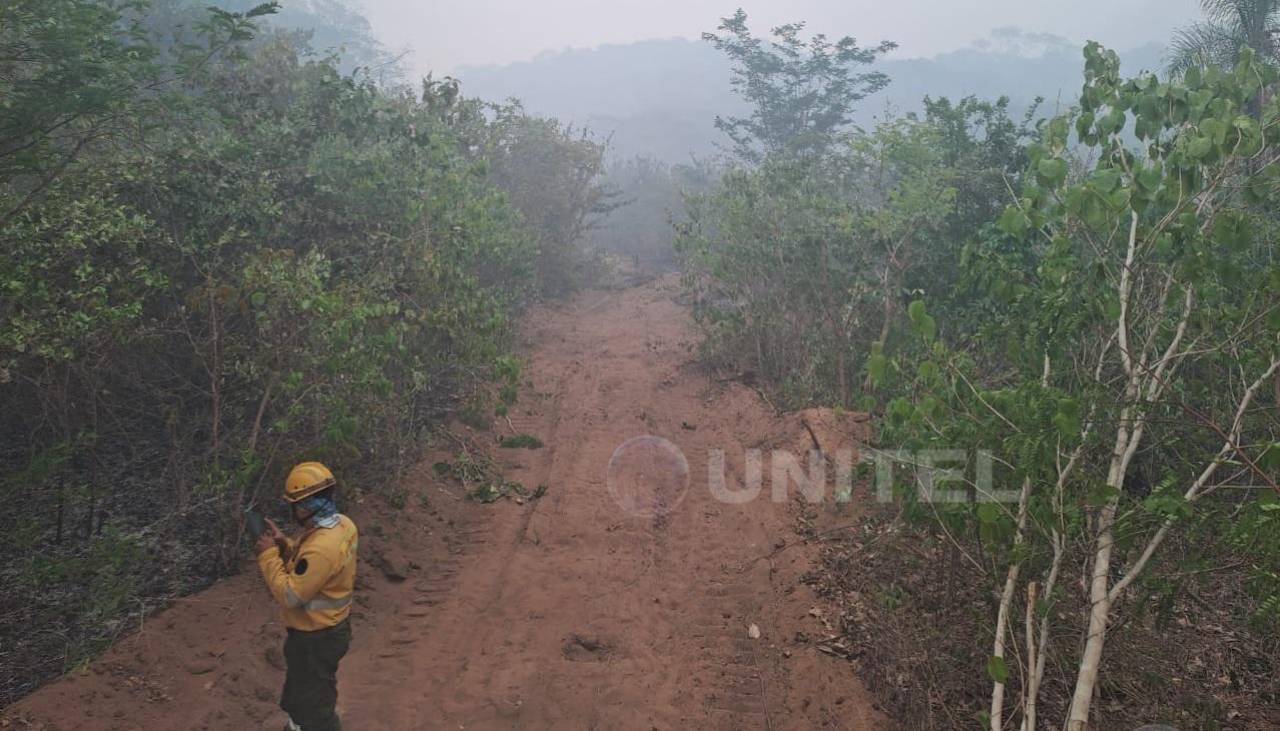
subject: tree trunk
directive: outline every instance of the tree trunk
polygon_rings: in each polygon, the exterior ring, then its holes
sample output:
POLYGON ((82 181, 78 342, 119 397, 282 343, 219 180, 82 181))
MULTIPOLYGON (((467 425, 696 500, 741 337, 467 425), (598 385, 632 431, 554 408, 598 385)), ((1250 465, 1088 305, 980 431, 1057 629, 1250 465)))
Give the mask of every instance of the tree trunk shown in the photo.
MULTIPOLYGON (((1008 568, 998 610, 993 656, 1003 659, 1005 655, 1005 637, 1008 630, 1009 614, 1020 571, 1020 561, 1015 558, 1008 568)), ((1024 541, 1032 482, 1031 477, 1025 477, 1020 494, 1017 521, 1017 529, 1014 539, 1014 556, 1024 541)), ((1003 708, 1005 683, 997 681, 993 686, 990 717, 992 731, 1001 731, 1003 726, 1003 708)))
POLYGON ((846 364, 846 355, 843 342, 837 352, 838 383, 840 402, 842 406, 849 407, 849 393, 847 381, 846 364))
POLYGON ((56 528, 55 543, 59 545, 63 542, 65 515, 65 495, 66 491, 65 482, 65 477, 59 477, 58 481, 57 496, 57 505, 56 528))
POLYGON ((209 313, 211 332, 212 361, 210 367, 211 409, 211 450, 212 456, 216 461, 220 448, 220 427, 221 405, 220 377, 221 369, 221 354, 220 323, 215 290, 212 278, 208 278, 206 285, 209 291, 209 313))
POLYGON ((1038 682, 1036 676, 1036 669, 1038 665, 1037 648, 1035 640, 1035 608, 1037 600, 1037 583, 1033 581, 1028 583, 1025 616, 1025 639, 1027 658, 1027 675, 1026 686, 1024 690, 1024 717, 1022 727, 1023 731, 1035 731, 1036 723, 1036 709, 1038 690, 1038 682))
POLYGON ((1084 652, 1081 659, 1067 723, 1067 731, 1085 731, 1088 727, 1089 712, 1099 673, 1100 662, 1104 648, 1111 605, 1109 591, 1111 561, 1114 544, 1114 530, 1118 499, 1126 467, 1125 456, 1135 435, 1128 427, 1122 414, 1122 424, 1117 430, 1116 442, 1111 458, 1107 484, 1115 493, 1101 511, 1098 518, 1094 560, 1090 580, 1090 612, 1084 652))
MULTIPOLYGON (((1016 584, 1020 569, 1020 563, 1014 562, 1008 569, 998 611, 996 633, 993 650, 993 656, 1003 659, 1005 655, 1005 637, 1007 630, 1009 613, 1016 584)), ((1003 725, 1003 710, 1005 683, 997 681, 994 685, 991 698, 990 727, 992 731, 1002 731, 1003 725)))
MULTIPOLYGON (((890 331, 894 307, 894 298, 893 291, 889 285, 889 273, 886 269, 883 282, 885 290, 883 294, 883 320, 881 329, 876 342, 882 349, 887 342, 890 331)), ((872 380, 869 372, 863 384, 863 390, 869 393, 872 389, 872 380)))

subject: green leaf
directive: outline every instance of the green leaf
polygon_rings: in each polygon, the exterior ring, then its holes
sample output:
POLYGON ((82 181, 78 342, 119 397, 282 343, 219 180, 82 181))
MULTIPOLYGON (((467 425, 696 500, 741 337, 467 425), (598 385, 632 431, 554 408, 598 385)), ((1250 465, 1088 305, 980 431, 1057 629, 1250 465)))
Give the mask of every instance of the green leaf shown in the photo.
POLYGON ((280 9, 280 3, 275 1, 260 4, 245 13, 245 18, 253 18, 267 15, 276 14, 280 9))
POLYGON ((1027 231, 1030 226, 1030 222, 1027 216, 1017 207, 1009 206, 1004 212, 998 222, 999 228, 1007 234, 1014 237, 1020 237, 1027 231))
POLYGON ((1150 495, 1143 502, 1144 509, 1153 514, 1166 518, 1185 517, 1188 511, 1187 503, 1178 495, 1150 495))
POLYGON ((1104 313, 1108 321, 1116 321, 1119 317, 1121 308, 1119 300, 1116 298, 1108 298, 1105 304, 1104 313))
POLYGON ((1064 437, 1078 437, 1081 428, 1079 412, 1079 404, 1073 399, 1065 398, 1058 401, 1058 408, 1052 420, 1059 433, 1064 437))
POLYGON ((933 419, 937 417, 941 409, 942 404, 937 398, 931 395, 926 395, 920 402, 920 413, 927 418, 933 419))
POLYGON ((910 400, 904 397, 897 397, 888 403, 887 413, 890 418, 896 420, 903 421, 909 418, 916 412, 910 400))
POLYGON ((1065 160, 1058 158, 1049 158, 1041 161, 1037 166, 1037 174, 1040 184, 1046 187, 1056 187, 1062 184, 1065 180, 1069 171, 1069 166, 1065 160))
POLYGON ((937 335, 937 327, 935 319, 929 315, 925 315, 921 320, 918 326, 921 334, 928 341, 933 341, 937 335))
POLYGON ((1063 151, 1067 143, 1070 130, 1069 121, 1066 116, 1060 116, 1052 119, 1044 126, 1043 130, 1044 138, 1050 150, 1057 152, 1063 151))
POLYGON ((1099 131, 1104 135, 1111 135, 1120 132, 1123 128, 1127 118, 1123 109, 1114 109, 1105 116, 1098 120, 1097 125, 1099 131))
POLYGON ((1247 248, 1252 239, 1252 232, 1250 222, 1244 215, 1237 212, 1229 211, 1221 214, 1214 222, 1212 237, 1215 243, 1234 251, 1242 251, 1247 248))
POLYGON ((1163 175, 1161 170, 1157 167, 1144 167, 1139 170, 1136 175, 1136 181, 1140 187, 1149 192, 1153 192, 1158 190, 1163 180, 1163 175))
POLYGON ((1121 172, 1112 168, 1104 168, 1096 171, 1091 177, 1091 181, 1098 190, 1103 193, 1110 193, 1115 190, 1121 181, 1121 172))
POLYGON ((881 354, 872 354, 868 360, 868 370, 869 378, 873 386, 883 381, 885 376, 888 362, 887 358, 881 354))
POLYGON ((1228 125, 1214 117, 1203 121, 1200 125, 1200 131, 1204 135, 1216 145, 1221 145, 1225 143, 1228 125))
POLYGON ((1271 470, 1280 469, 1280 443, 1271 443, 1256 460, 1258 465, 1264 469, 1271 470))
POLYGON ((918 367, 918 375, 922 381, 933 383, 939 375, 939 367, 933 362, 925 359, 918 367))
POLYGON ((977 510, 977 514, 980 521, 985 524, 996 524, 1000 519, 1002 513, 998 506, 994 503, 989 502, 979 503, 977 510))
POLYGON ((1270 329, 1276 332, 1280 332, 1280 309, 1274 309, 1267 315, 1267 324, 1270 329))
POLYGON ((1111 487, 1103 483, 1099 483, 1087 491, 1086 496, 1086 501, 1090 506, 1097 507, 1105 506, 1115 500, 1119 495, 1119 490, 1111 487))
POLYGON ((926 314, 926 308, 925 303, 921 300, 913 300, 908 307, 908 315, 912 323, 919 324, 921 320, 926 314))
POLYGON ((1095 120, 1094 113, 1086 111, 1080 115, 1076 122, 1076 127, 1077 135, 1081 138, 1086 137, 1090 132, 1095 120))
POLYGON ((998 656, 993 655, 989 657, 986 667, 988 675, 993 682, 1003 684, 1007 682, 1009 675, 1008 669, 1004 659, 998 656))
POLYGON ((1187 151, 1188 156, 1194 160, 1200 160, 1205 158, 1213 151, 1213 143, 1208 137, 1197 137, 1188 144, 1187 151))

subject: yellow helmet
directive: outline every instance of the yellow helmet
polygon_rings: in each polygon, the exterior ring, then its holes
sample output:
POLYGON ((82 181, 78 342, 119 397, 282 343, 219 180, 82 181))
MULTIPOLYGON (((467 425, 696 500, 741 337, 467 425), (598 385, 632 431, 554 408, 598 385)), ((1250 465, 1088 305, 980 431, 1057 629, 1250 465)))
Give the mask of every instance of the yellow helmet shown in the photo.
POLYGON ((336 481, 331 471, 320 462, 304 462, 294 467, 286 479, 284 498, 288 503, 296 503, 336 485, 336 481))

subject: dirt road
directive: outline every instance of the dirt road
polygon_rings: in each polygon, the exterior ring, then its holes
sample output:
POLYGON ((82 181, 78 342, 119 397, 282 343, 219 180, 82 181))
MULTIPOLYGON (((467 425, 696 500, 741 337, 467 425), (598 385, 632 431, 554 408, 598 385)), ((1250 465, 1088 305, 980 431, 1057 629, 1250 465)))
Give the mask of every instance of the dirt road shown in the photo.
MULTIPOLYGON (((405 479, 406 507, 393 514, 367 500, 353 512, 362 520, 360 607, 353 621, 355 641, 340 676, 340 706, 347 729, 881 729, 890 725, 875 712, 848 665, 818 651, 824 608, 801 581, 814 553, 796 537, 794 506, 761 498, 739 506, 718 502, 708 488, 707 451, 720 448, 730 454, 794 437, 795 423, 778 418, 750 388, 711 381, 695 364, 696 333, 666 284, 656 283, 619 292, 593 292, 529 315, 525 332, 527 387, 511 417, 514 430, 536 435, 546 446, 533 450, 493 449, 510 479, 548 488, 542 499, 481 505, 461 500, 459 487, 444 484, 425 466, 405 479), (608 471, 618 446, 638 435, 656 435, 674 443, 688 464, 688 490, 683 490, 679 460, 667 452, 623 451, 608 471)), ((29 697, 3 714, 12 728, 81 729, 278 729, 284 721, 274 705, 282 675, 277 647, 282 631, 255 574, 231 579, 152 618, 98 661, 29 697)), ((504 419, 494 431, 511 433, 504 419)))

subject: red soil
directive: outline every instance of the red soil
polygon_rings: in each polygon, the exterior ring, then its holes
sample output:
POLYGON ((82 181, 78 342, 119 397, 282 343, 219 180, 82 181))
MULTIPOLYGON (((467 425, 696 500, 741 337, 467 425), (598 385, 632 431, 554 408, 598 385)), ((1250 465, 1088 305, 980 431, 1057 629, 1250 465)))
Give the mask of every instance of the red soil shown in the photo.
MULTIPOLYGON (((730 488, 736 483, 744 448, 803 445, 811 440, 798 417, 777 417, 755 392, 739 384, 717 384, 694 365, 697 334, 662 282, 618 292, 593 292, 529 315, 525 331, 528 387, 510 417, 516 431, 535 435, 547 445, 537 450, 492 449, 508 478, 548 489, 542 499, 482 505, 462 500, 459 487, 439 481, 426 462, 401 485, 409 497, 402 512, 373 507, 373 498, 351 510, 362 528, 362 562, 352 651, 340 668, 340 709, 347 729, 871 729, 888 728, 846 663, 819 652, 814 642, 825 635, 819 601, 801 581, 817 554, 795 534, 795 506, 770 501, 768 485, 758 499, 738 506, 716 502, 708 489, 707 450, 722 449, 728 454, 730 488), (623 453, 614 465, 612 494, 607 469, 619 444, 648 433, 675 443, 688 464, 687 489, 679 460, 659 450, 623 453)), ((250 571, 178 602, 97 660, 5 710, 0 727, 73 730, 280 729, 281 625, 256 572, 250 571)), ((509 435, 511 427, 500 418, 493 431, 509 435)))

